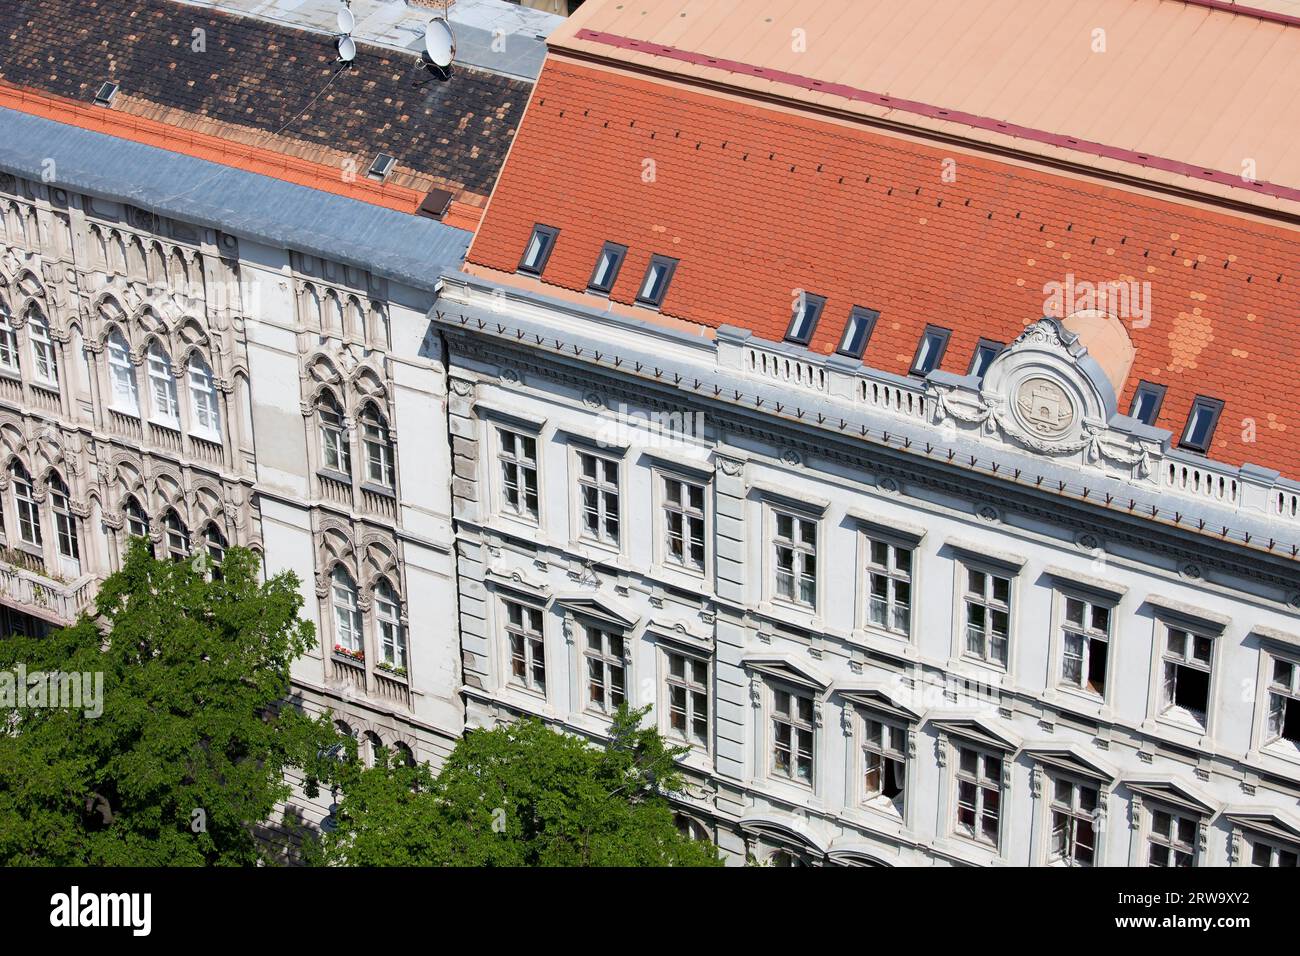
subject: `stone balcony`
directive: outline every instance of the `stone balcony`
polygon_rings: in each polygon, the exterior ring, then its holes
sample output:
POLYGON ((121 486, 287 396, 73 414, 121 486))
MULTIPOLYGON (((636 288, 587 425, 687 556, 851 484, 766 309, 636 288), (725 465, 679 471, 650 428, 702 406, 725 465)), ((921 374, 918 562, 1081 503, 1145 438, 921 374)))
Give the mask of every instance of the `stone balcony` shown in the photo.
POLYGON ((92 608, 97 590, 97 580, 93 574, 84 574, 73 580, 52 576, 41 567, 41 561, 24 553, 6 549, 0 551, 0 600, 10 606, 60 627, 75 623, 81 612, 92 608))

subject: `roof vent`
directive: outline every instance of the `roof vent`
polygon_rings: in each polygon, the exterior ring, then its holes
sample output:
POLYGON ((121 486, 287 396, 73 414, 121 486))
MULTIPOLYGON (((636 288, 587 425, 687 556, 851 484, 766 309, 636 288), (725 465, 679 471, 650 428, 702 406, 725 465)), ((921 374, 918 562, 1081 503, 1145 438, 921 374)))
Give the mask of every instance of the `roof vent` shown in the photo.
POLYGON ((95 104, 103 106, 110 107, 118 92, 119 88, 118 84, 110 82, 104 82, 99 89, 95 97, 95 104))
POLYGON ((449 190, 434 188, 427 193, 417 212, 421 215, 436 219, 441 219, 449 207, 453 195, 449 190))
POLYGON ((388 154, 382 152, 377 154, 372 163, 367 174, 369 178, 382 181, 385 180, 395 165, 395 158, 388 154))

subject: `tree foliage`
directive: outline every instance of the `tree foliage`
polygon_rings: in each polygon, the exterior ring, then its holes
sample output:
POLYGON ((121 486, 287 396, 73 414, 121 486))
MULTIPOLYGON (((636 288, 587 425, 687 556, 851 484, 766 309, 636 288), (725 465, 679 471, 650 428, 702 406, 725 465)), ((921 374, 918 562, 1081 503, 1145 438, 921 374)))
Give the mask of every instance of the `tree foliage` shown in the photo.
POLYGON ((289 691, 289 664, 313 644, 313 626, 297 617, 302 603, 296 578, 287 572, 262 582, 256 555, 239 547, 227 551, 217 580, 208 580, 200 567, 155 559, 144 540, 134 540, 121 570, 108 578, 97 595, 96 614, 45 638, 0 639, 0 670, 103 673, 102 716, 88 717, 83 710, 0 706, 0 774, 0 862, 10 865, 251 865, 265 852, 254 833, 288 791, 284 768, 304 765, 333 731, 323 719, 309 720, 292 706, 280 706, 289 691))
POLYGON ((667 746, 657 729, 640 727, 649 707, 634 712, 623 705, 613 719, 607 744, 597 747, 580 738, 552 731, 536 719, 526 719, 491 730, 470 731, 458 744, 436 777, 426 765, 408 766, 382 756, 374 768, 363 768, 354 760, 355 747, 337 769, 316 768, 341 791, 334 830, 326 833, 312 855, 315 862, 337 865, 472 866, 706 866, 720 863, 711 844, 688 839, 677 831, 667 795, 685 787, 675 762, 686 749, 667 746))

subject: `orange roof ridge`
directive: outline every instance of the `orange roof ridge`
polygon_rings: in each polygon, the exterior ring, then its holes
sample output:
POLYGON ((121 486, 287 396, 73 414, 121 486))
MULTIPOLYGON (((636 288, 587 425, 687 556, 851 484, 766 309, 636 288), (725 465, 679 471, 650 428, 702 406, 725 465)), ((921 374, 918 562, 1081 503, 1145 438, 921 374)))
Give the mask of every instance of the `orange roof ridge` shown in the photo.
POLYGON ((86 106, 66 98, 33 92, 0 80, 0 106, 18 111, 204 160, 358 200, 413 215, 423 199, 422 193, 395 184, 345 179, 342 170, 260 147, 241 144, 208 134, 184 130, 162 122, 97 106, 86 106))

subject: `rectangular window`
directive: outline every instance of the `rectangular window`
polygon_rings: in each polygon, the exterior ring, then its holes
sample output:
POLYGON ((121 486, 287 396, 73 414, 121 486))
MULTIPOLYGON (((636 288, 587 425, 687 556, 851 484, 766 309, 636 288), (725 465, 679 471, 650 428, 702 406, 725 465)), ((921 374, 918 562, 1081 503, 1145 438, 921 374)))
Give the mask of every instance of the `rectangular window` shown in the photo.
POLYGON ((657 309, 661 307, 678 264, 678 260, 654 254, 648 267, 636 299, 636 303, 657 309))
POLYGON ((777 597, 811 608, 816 607, 817 539, 817 523, 813 520, 778 511, 773 511, 774 525, 775 589, 777 597))
POLYGON ((1140 381, 1134 394, 1129 412, 1129 416, 1149 426, 1153 426, 1157 419, 1166 391, 1165 386, 1144 381, 1140 381))
POLYGON ((392 449, 387 430, 383 423, 375 419, 367 418, 362 420, 362 437, 366 456, 367 480, 385 488, 394 488, 394 467, 392 449))
POLYGON ((351 479, 350 445, 344 428, 342 415, 331 406, 322 406, 319 412, 320 430, 323 463, 326 468, 338 472, 351 479))
POLYGON ((996 847, 998 844, 1002 795, 1002 779, 1003 757, 967 746, 959 746, 955 774, 957 785, 956 818, 957 832, 972 839, 996 847))
POLYGON ((42 542, 41 525, 38 505, 34 497, 32 486, 27 479, 14 476, 12 482, 14 491, 20 538, 24 542, 31 545, 40 546, 42 542))
POLYGON ((1209 450, 1217 423, 1224 406, 1223 401, 1203 396, 1197 396, 1190 411, 1183 436, 1179 443, 1181 447, 1204 453, 1209 450))
POLYGON ((613 713, 625 699, 625 640, 622 634, 589 625, 585 630, 587 643, 584 655, 586 661, 588 677, 588 705, 604 713, 613 713))
POLYGON ((913 549, 868 536, 866 542, 868 553, 866 570, 868 602, 868 620, 872 626, 906 637, 910 635, 913 549))
POLYGON ((33 308, 29 313, 28 333, 32 348, 36 377, 49 384, 57 385, 59 381, 57 355, 46 320, 33 308))
POLYGON ((1088 784, 1059 778, 1051 780, 1052 796, 1050 805, 1051 825, 1050 863, 1072 866, 1093 866, 1095 857, 1096 845, 1095 821, 1099 797, 1097 788, 1088 784))
POLYGON ((863 355, 880 314, 878 311, 856 306, 850 312, 849 320, 837 351, 843 355, 857 359, 863 355))
POLYGON ((579 453, 579 487, 581 514, 581 537, 591 539, 615 546, 620 544, 620 529, 619 462, 587 453, 579 453))
POLYGON ((786 341, 805 346, 811 338, 826 302, 825 298, 801 290, 794 303, 792 318, 785 337, 786 341))
POLYGON ((172 373, 170 359, 154 345, 148 352, 148 375, 152 390, 154 418, 173 427, 179 427, 179 405, 175 378, 172 373))
POLYGON ((1255 867, 1286 868, 1297 868, 1298 852, 1297 846, 1276 844, 1253 838, 1251 842, 1251 865, 1255 867))
POLYGON ((777 776, 812 785, 814 765, 814 708, 812 698, 801 693, 775 689, 773 693, 773 772, 777 776))
POLYGON ((544 695, 546 688, 543 612, 538 608, 512 601, 505 601, 506 617, 506 631, 510 657, 510 682, 544 695))
POLYGON ((55 521, 57 548, 61 556, 73 560, 79 560, 79 548, 76 524, 76 519, 71 511, 68 497, 65 491, 51 487, 51 503, 55 521))
POLYGON ((10 321, 9 315, 5 310, 3 304, 0 304, 0 367, 12 372, 19 372, 18 346, 16 334, 10 321))
POLYGON ((625 257, 628 250, 626 246, 606 242, 599 255, 588 285, 589 291, 605 294, 610 293, 616 281, 625 257))
POLYGON ((864 794, 866 802, 891 805, 900 815, 904 813, 904 795, 907 755, 907 731, 905 727, 864 713, 862 749, 864 794))
POLYGON ((965 617, 965 655, 1005 668, 1008 661, 1009 627, 1011 608, 1011 582, 1009 578, 971 568, 966 568, 966 592, 964 597, 965 617))
POLYGON ((519 265, 518 271, 540 276, 544 270, 560 231, 554 227, 538 224, 535 225, 519 265))
POLYGON ((1087 691, 1104 698, 1110 635, 1111 612, 1109 607, 1072 597, 1065 597, 1064 620, 1062 626, 1063 651, 1061 681, 1065 685, 1087 691))
POLYGON ((703 571, 705 566, 705 485, 665 476, 663 480, 663 506, 665 557, 666 563, 695 571, 703 571))
POLYGON ((1268 694, 1268 706, 1267 743, 1282 741, 1300 749, 1300 667, 1291 661, 1270 657, 1271 670, 1268 694))
POLYGON ((1152 867, 1192 867, 1195 861, 1199 820, 1195 817, 1153 808, 1150 817, 1150 830, 1148 836, 1148 865, 1152 867))
POLYGON ((509 513, 537 523, 539 515, 539 496, 537 450, 537 438, 503 429, 498 429, 498 463, 501 480, 501 507, 509 513))
POLYGON ((925 375, 938 367, 946 350, 951 333, 950 330, 932 326, 927 326, 918 345, 910 371, 913 375, 925 375))
POLYGON ((1213 639, 1171 627, 1167 634, 1162 660, 1163 665, 1162 712, 1177 719, 1191 722, 1202 728, 1206 726, 1210 691, 1213 639))
POLYGON ((982 377, 992 362, 1004 348, 1004 344, 985 339, 980 339, 973 354, 971 363, 967 374, 971 376, 982 377))
POLYGON ((709 744, 709 692, 708 688, 709 668, 708 662, 694 656, 675 652, 667 652, 668 669, 667 680, 670 731, 672 735, 692 745, 707 749, 709 744))

